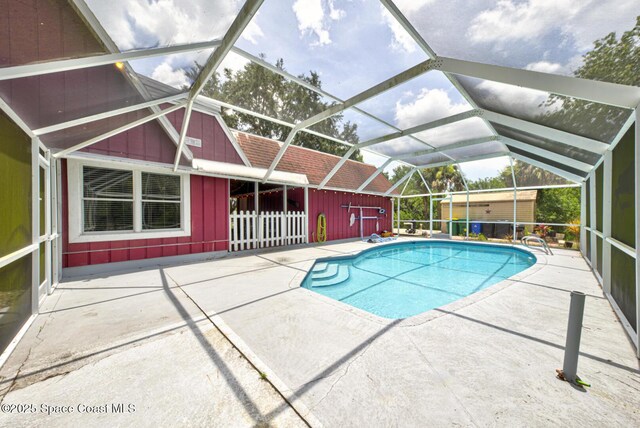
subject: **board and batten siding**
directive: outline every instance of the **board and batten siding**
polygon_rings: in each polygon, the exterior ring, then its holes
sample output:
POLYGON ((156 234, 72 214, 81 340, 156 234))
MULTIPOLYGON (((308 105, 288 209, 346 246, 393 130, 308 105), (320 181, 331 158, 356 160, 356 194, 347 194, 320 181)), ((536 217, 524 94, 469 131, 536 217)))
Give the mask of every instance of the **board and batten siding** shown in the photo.
POLYGON ((191 236, 173 238, 139 239, 82 243, 69 243, 68 228, 69 215, 68 208, 66 165, 62 169, 63 209, 63 267, 74 267, 98 264, 155 258, 218 251, 228 250, 229 204, 227 179, 193 175, 189 176, 190 186, 191 236))
MULTIPOLYGON (((327 221, 327 241, 360 237, 360 226, 357 220, 353 226, 349 225, 350 212, 341 206, 350 204, 354 206, 372 206, 384 208, 386 214, 379 214, 373 210, 365 210, 363 215, 368 216, 379 215, 377 230, 376 227, 376 220, 364 220, 364 234, 365 238, 374 233, 378 233, 382 230, 391 231, 392 216, 391 211, 391 198, 381 196, 335 191, 309 189, 309 239, 311 243, 317 241, 317 221, 319 214, 324 213, 327 221)), ((359 208, 350 210, 357 218, 359 215, 359 208)), ((294 194, 303 194, 303 189, 296 189, 294 194)))

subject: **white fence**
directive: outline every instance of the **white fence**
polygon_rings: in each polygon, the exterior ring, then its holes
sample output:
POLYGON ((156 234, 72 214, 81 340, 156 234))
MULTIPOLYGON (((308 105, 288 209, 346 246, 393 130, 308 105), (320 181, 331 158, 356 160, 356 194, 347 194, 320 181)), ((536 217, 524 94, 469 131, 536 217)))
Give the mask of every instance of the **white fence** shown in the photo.
POLYGON ((305 212, 265 212, 258 214, 254 211, 240 211, 230 214, 230 250, 235 251, 297 244, 306 242, 307 234, 307 225, 305 212))

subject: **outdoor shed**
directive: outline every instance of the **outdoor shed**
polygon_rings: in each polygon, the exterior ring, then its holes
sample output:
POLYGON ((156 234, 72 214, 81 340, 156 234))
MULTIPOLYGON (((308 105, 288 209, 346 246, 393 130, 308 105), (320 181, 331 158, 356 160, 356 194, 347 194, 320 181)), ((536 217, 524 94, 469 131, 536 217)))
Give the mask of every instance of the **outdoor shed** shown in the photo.
MULTIPOLYGON (((513 205, 514 195, 514 191, 506 191, 502 192, 492 192, 469 194, 469 218, 470 222, 484 222, 513 223, 513 217, 514 209, 513 205)), ((516 191, 516 220, 520 223, 525 223, 525 229, 532 231, 535 220, 535 208, 536 204, 537 190, 516 191)), ((457 194, 452 196, 451 202, 453 219, 465 219, 466 215, 467 194, 457 194)), ((442 219, 447 221, 450 217, 449 211, 450 205, 449 200, 440 201, 441 207, 442 219)), ((443 222, 442 231, 448 231, 446 222, 443 222)), ((485 225, 483 232, 487 229, 485 225)))

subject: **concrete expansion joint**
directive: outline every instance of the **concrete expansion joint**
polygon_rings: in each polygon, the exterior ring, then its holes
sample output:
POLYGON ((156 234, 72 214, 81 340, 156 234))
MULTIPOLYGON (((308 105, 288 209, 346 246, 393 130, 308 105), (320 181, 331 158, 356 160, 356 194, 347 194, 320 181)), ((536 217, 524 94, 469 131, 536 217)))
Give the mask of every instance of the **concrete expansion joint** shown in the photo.
MULTIPOLYGON (((262 377, 263 373, 247 354, 230 338, 228 333, 219 325, 215 322, 213 318, 218 316, 215 313, 211 315, 206 312, 181 286, 168 272, 165 272, 168 279, 173 282, 178 289, 189 299, 204 316, 215 329, 240 356, 255 370, 258 375, 262 377)), ((308 427, 317 426, 317 423, 310 423, 316 421, 316 417, 310 414, 311 409, 306 413, 292 402, 286 395, 286 392, 277 387, 268 376, 264 379, 284 401, 300 418, 308 427)))

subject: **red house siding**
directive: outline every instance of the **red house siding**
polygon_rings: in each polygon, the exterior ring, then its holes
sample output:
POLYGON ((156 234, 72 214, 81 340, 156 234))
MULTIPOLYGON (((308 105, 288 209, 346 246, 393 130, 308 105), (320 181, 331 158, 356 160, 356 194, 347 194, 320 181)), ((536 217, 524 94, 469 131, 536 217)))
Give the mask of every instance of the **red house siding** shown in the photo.
MULTIPOLYGON (((317 242, 317 219, 319 214, 324 213, 327 220, 327 241, 360 237, 360 228, 358 220, 353 226, 349 226, 349 220, 350 214, 346 208, 342 208, 341 205, 366 206, 385 208, 386 214, 379 214, 373 210, 365 210, 364 215, 369 216, 378 215, 378 229, 375 220, 365 220, 364 227, 364 237, 374 233, 378 233, 382 230, 392 230, 391 198, 379 196, 358 194, 347 192, 341 192, 309 189, 309 224, 310 242, 317 242)), ((278 191, 260 194, 260 211, 282 211, 282 193, 278 191)), ((290 202, 288 206, 289 210, 304 211, 304 189, 300 188, 287 190, 287 198, 290 202), (297 202, 299 207, 295 208, 291 201, 297 202)), ((241 199, 239 203, 240 210, 247 206, 249 212, 253 210, 253 197, 250 195, 241 199)), ((360 212, 357 208, 351 211, 358 217, 360 212)))
MULTIPOLYGON (((236 150, 231 143, 217 119, 212 116, 198 112, 193 111, 190 119, 187 136, 202 140, 202 147, 188 146, 195 158, 221 162, 240 164, 244 164, 236 150)), ((181 129, 184 116, 185 110, 181 109, 166 116, 178 131, 181 129)))
MULTIPOLYGON (((350 215, 347 209, 340 206, 342 205, 365 206, 380 207, 386 210, 386 214, 378 214, 373 210, 364 210, 364 216, 371 216, 378 215, 378 230, 375 220, 364 220, 364 237, 374 233, 378 233, 382 230, 392 230, 391 198, 372 195, 357 194, 346 192, 340 192, 309 189, 309 224, 310 242, 317 242, 317 219, 320 213, 325 213, 327 224, 327 241, 360 237, 360 226, 358 220, 353 226, 349 226, 349 219, 350 215)), ((352 209, 357 218, 360 210, 352 209)))
POLYGON ((124 241, 111 241, 88 243, 69 243, 68 236, 68 199, 66 169, 66 162, 64 162, 62 172, 63 220, 63 267, 73 267, 97 264, 190 254, 215 251, 226 251, 228 247, 228 223, 229 219, 228 190, 228 180, 224 179, 194 175, 190 175, 191 197, 191 236, 176 238, 148 239, 140 239, 124 241))

